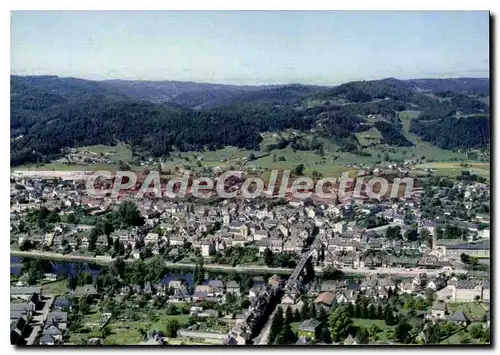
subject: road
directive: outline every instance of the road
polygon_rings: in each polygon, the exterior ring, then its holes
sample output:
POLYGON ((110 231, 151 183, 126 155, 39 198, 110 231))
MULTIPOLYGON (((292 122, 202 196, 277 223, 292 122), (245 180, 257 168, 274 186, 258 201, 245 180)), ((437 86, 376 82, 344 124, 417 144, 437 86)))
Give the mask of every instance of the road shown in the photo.
POLYGON ((30 335, 26 340, 28 345, 38 345, 34 343, 37 337, 41 332, 51 308, 54 298, 52 295, 45 300, 44 307, 38 315, 34 316, 31 321, 33 325, 32 333, 30 335))

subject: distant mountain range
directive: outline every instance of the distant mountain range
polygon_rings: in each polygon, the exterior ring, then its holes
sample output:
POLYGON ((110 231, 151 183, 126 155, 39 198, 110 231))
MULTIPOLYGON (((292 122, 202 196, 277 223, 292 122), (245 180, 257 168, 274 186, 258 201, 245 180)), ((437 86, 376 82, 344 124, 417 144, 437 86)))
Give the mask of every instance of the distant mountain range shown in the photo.
POLYGON ((401 145, 412 144, 401 137, 401 125, 397 113, 402 110, 419 110, 423 114, 412 123, 412 129, 423 139, 446 149, 485 147, 489 142, 489 119, 483 115, 489 114, 489 80, 485 78, 422 79, 403 80, 389 79, 352 82, 333 87, 302 85, 241 86, 171 81, 138 81, 116 80, 97 81, 53 76, 11 76, 11 164, 16 165, 41 159, 49 160, 60 155, 60 148, 97 144, 112 144, 118 141, 124 141, 139 149, 155 155, 164 155, 173 149, 188 150, 215 149, 228 145, 256 149, 261 139, 260 133, 266 131, 278 131, 289 128, 308 130, 322 124, 324 135, 349 149, 360 149, 352 132, 370 127, 363 117, 372 114, 380 115, 383 123, 378 123, 376 128, 385 136, 383 141, 387 144, 401 145), (479 139, 465 139, 460 132, 455 139, 444 139, 441 133, 429 133, 433 127, 450 127, 458 126, 465 131, 478 126, 479 139))

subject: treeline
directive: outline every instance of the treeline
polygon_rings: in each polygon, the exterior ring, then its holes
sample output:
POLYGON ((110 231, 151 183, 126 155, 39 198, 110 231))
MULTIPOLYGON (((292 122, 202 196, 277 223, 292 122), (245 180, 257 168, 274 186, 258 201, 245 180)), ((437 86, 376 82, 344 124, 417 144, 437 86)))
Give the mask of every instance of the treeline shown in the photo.
POLYGON ((421 120, 421 117, 412 120, 410 126, 410 131, 418 136, 423 140, 444 149, 473 148, 484 148, 488 146, 490 142, 490 132, 489 117, 481 116, 474 116, 455 118, 457 117, 448 116, 436 120, 428 121, 421 120))
POLYGON ((384 121, 378 121, 373 124, 382 135, 381 142, 388 145, 397 146, 411 146, 414 144, 409 141, 395 125, 384 121))

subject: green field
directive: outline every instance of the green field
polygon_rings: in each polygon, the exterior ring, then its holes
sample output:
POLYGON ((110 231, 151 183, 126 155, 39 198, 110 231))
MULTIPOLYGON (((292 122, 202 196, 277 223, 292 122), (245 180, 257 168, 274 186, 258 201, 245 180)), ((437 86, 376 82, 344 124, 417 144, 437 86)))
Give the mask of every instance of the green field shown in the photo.
MULTIPOLYGON (((339 177, 343 171, 351 173, 357 169, 351 166, 357 164, 371 164, 382 160, 388 156, 390 160, 404 160, 423 156, 428 160, 434 161, 421 166, 437 168, 436 174, 454 177, 462 170, 459 166, 460 162, 468 160, 466 154, 441 149, 421 140, 409 132, 410 119, 417 117, 420 111, 402 111, 400 115, 405 136, 416 145, 412 147, 390 147, 383 145, 363 149, 372 156, 362 156, 347 152, 341 152, 335 142, 323 137, 316 137, 323 145, 324 154, 320 155, 317 151, 295 151, 289 146, 283 149, 266 152, 266 147, 270 144, 276 143, 280 136, 284 138, 300 135, 306 139, 312 139, 313 134, 289 130, 278 133, 263 132, 259 151, 255 151, 230 147, 213 151, 191 152, 173 152, 170 157, 162 159, 161 164, 165 175, 174 174, 177 169, 181 167, 197 172, 203 173, 204 169, 218 167, 225 169, 232 168, 237 169, 244 168, 266 177, 271 170, 291 170, 300 163, 305 165, 304 175, 309 176, 315 171, 326 177, 339 177), (256 158, 252 160, 247 159, 252 155, 256 158)), ((104 155, 115 162, 111 164, 66 164, 57 162, 38 166, 31 164, 18 169, 65 171, 98 170, 106 170, 114 172, 119 168, 119 161, 126 162, 132 160, 132 150, 126 145, 121 143, 115 146, 109 146, 99 145, 79 148, 79 152, 91 152, 104 155)), ((380 134, 377 129, 373 128, 364 132, 356 133, 359 142, 364 145, 375 143, 380 139, 380 134)), ((489 175, 489 163, 474 163, 472 170, 483 176, 489 175)), ((158 165, 153 163, 149 166, 132 166, 133 171, 142 172, 147 169, 155 170, 158 165)))
POLYGON ((54 282, 50 282, 42 284, 42 294, 45 295, 62 295, 66 294, 68 290, 67 281, 66 279, 62 279, 64 280, 59 280, 54 282))
POLYGON ((181 324, 186 324, 189 318, 189 315, 168 315, 162 314, 156 322, 152 322, 151 320, 135 321, 114 321, 112 320, 108 326, 112 332, 106 339, 105 344, 110 345, 116 344, 119 345, 131 345, 138 344, 143 341, 140 331, 141 328, 146 331, 157 329, 164 332, 167 321, 175 319, 181 324))
POLYGON ((459 175, 460 175, 461 171, 468 170, 472 173, 482 176, 489 179, 490 171, 490 164, 488 163, 467 162, 468 167, 463 167, 459 165, 462 163, 454 162, 433 162, 429 163, 423 163, 416 166, 414 168, 423 169, 434 169, 436 170, 435 174, 449 177, 454 178, 459 175))
POLYGON ((473 302, 468 302, 464 303, 449 303, 447 304, 448 310, 450 313, 457 311, 459 311, 465 313, 469 318, 474 317, 483 317, 487 312, 487 311, 483 305, 479 303, 473 302))

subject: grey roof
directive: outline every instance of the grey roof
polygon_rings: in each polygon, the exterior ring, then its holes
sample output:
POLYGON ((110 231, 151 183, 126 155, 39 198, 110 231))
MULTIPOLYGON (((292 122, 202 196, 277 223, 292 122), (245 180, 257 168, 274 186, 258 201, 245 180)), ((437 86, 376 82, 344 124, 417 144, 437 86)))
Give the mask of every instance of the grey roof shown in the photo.
POLYGON ((62 335, 62 333, 55 325, 51 324, 49 324, 44 330, 42 334, 45 335, 62 335))
POLYGON ((90 285, 85 285, 76 287, 74 291, 72 291, 73 294, 78 295, 94 295, 98 294, 97 291, 93 285, 89 284, 90 285))
POLYGON ((456 288, 461 289, 472 289, 476 287, 480 282, 471 280, 458 280, 456 283, 456 288))
POLYGON ((446 303, 442 301, 438 300, 436 300, 432 306, 432 310, 446 311, 446 303))
POLYGON ((455 311, 450 317, 449 319, 452 321, 461 322, 467 322, 468 320, 468 318, 463 312, 455 311))
POLYGON ((55 342, 53 337, 52 336, 48 334, 44 334, 41 338, 40 337, 39 344, 43 345, 46 344, 50 344, 55 342))
POLYGON ((11 303, 10 306, 11 313, 13 311, 34 311, 35 307, 36 306, 32 303, 11 303))
POLYGON ((54 311, 49 313, 48 312, 47 318, 48 320, 53 319, 57 322, 61 323, 62 322, 67 322, 67 313, 65 312, 54 311))
POLYGON ((232 280, 233 281, 228 281, 226 287, 229 288, 240 288, 240 286, 236 281, 232 280))
POLYGON ((488 250, 490 249, 490 245, 489 243, 479 244, 475 244, 464 243, 460 244, 450 245, 446 246, 447 249, 457 249, 476 250, 488 250))
POLYGON ((15 311, 10 311, 10 318, 11 320, 26 316, 27 312, 26 310, 17 310, 15 311))
POLYGON ((304 321, 299 325, 298 329, 302 331, 315 331, 320 324, 322 323, 315 319, 313 319, 311 318, 304 321))
POLYGON ((40 294, 41 292, 41 287, 11 287, 10 291, 11 293, 11 295, 16 295, 20 294, 25 295, 29 295, 35 293, 40 294))

